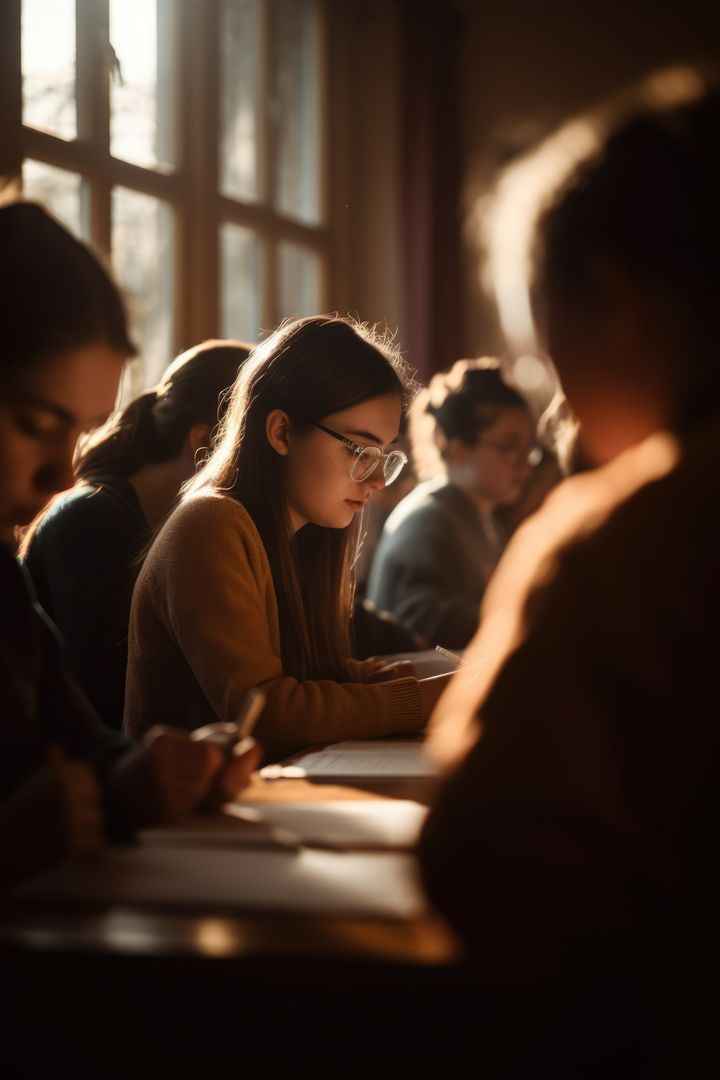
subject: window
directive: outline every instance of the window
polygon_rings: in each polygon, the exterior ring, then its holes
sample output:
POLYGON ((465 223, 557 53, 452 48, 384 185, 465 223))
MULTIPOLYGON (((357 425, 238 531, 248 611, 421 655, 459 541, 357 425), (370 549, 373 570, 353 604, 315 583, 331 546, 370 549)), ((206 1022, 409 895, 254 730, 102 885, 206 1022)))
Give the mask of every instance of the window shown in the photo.
POLYGON ((109 258, 127 299, 134 335, 142 353, 132 390, 155 381, 174 353, 208 336, 231 336, 254 341, 284 318, 328 309, 329 233, 323 184, 326 134, 324 93, 326 12, 321 0, 14 0, 20 7, 21 116, 18 121, 22 163, 19 181, 24 194, 42 202, 69 228, 109 258))

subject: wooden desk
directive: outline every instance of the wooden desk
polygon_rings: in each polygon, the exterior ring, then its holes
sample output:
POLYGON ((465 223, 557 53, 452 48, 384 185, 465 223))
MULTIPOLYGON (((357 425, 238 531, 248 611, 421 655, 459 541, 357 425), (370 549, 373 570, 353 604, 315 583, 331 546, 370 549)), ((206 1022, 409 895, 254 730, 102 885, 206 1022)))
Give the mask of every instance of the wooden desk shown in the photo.
MULTIPOLYGON (((356 1038, 358 1016, 366 1026, 369 1008, 380 1026, 364 1033, 365 1044, 383 1051, 399 1032, 383 1018, 394 1016, 409 1040, 425 1014, 430 1038, 432 1009, 447 1010, 446 1025, 458 1022, 450 991, 459 989, 466 979, 455 941, 440 919, 430 916, 413 920, 321 918, 285 914, 274 916, 227 911, 149 909, 113 903, 97 908, 67 904, 5 900, 0 907, 0 952, 4 967, 17 987, 16 1022, 22 1024, 41 1007, 54 1018, 55 1038, 64 1039, 78 1013, 90 1018, 96 1037, 110 1038, 120 1015, 135 1027, 130 1042, 153 1037, 156 1022, 181 1024, 187 1051, 200 1053, 207 1039, 229 1050, 237 1035, 238 1016, 242 1013, 261 1038, 271 1038, 278 1024, 297 1038, 308 1039, 308 1029, 321 1018, 324 1028, 315 1032, 318 1052, 330 1042, 338 1051, 344 1039, 356 1038)), ((242 796, 251 801, 301 801, 387 798, 391 794, 298 780, 263 781, 257 777, 242 796)))

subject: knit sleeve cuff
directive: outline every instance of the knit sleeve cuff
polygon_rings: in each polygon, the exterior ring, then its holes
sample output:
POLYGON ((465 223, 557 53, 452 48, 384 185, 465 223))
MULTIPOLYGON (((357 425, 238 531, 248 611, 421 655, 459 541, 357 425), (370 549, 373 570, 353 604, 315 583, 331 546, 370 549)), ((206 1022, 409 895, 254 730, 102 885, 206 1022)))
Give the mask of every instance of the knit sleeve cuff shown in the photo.
POLYGON ((418 680, 413 677, 406 677, 377 685, 383 694, 388 731, 406 733, 419 731, 424 725, 424 720, 420 690, 418 680))

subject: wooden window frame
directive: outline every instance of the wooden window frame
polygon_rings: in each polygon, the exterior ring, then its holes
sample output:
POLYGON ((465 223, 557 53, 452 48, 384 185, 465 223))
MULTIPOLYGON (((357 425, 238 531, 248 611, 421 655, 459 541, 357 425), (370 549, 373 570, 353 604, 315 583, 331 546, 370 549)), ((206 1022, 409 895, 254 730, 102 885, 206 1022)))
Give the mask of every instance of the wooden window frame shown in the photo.
POLYGON ((219 24, 222 0, 175 0, 171 31, 175 62, 171 93, 174 99, 175 166, 171 169, 141 167, 110 155, 110 89, 107 55, 99 43, 108 42, 109 0, 76 0, 78 138, 69 141, 22 124, 21 0, 4 0, 0 7, 0 113, 0 139, 4 148, 0 165, 3 183, 12 194, 20 194, 22 162, 28 158, 78 174, 90 191, 89 204, 83 206, 83 230, 92 247, 109 260, 111 253, 111 192, 117 185, 164 200, 174 211, 175 237, 173 350, 177 352, 205 338, 221 336, 220 289, 220 227, 227 222, 252 230, 262 243, 261 328, 269 331, 279 320, 277 245, 285 240, 317 255, 320 267, 319 310, 329 309, 333 257, 329 189, 329 141, 328 19, 327 0, 314 0, 317 11, 319 74, 318 225, 306 225, 273 209, 276 162, 269 80, 273 62, 270 22, 276 11, 275 0, 260 0, 261 28, 258 163, 258 196, 255 202, 226 197, 220 190, 220 77, 219 24))

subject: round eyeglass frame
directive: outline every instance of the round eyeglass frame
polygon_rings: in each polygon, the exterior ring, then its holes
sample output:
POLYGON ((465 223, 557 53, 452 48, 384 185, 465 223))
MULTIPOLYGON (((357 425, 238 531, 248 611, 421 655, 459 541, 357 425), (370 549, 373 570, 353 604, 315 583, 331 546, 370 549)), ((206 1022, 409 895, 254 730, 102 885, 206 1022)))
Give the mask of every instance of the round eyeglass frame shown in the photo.
POLYGON ((506 462, 520 461, 534 468, 541 462, 543 454, 542 448, 536 444, 531 446, 526 450, 519 448, 506 446, 487 440, 478 439, 474 445, 492 449, 506 462))
POLYGON ((354 459, 347 475, 356 482, 362 482, 370 478, 382 460, 384 483, 386 487, 395 481, 406 464, 408 459, 404 452, 399 450, 384 451, 376 446, 362 446, 348 438, 319 423, 314 423, 315 427, 339 441, 353 451, 354 459), (366 463, 364 467, 360 465, 364 458, 366 463))

